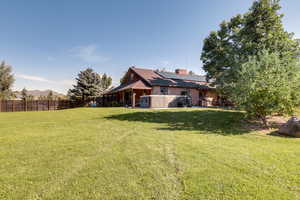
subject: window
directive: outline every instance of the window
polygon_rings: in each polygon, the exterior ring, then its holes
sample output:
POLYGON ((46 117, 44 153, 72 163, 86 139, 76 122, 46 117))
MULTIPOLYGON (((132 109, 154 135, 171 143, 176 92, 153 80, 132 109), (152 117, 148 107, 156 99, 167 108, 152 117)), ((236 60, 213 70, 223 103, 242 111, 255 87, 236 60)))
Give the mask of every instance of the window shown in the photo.
POLYGON ((160 93, 163 95, 167 95, 168 93, 168 88, 166 87, 161 87, 160 89, 160 93))
POLYGON ((188 94, 188 92, 186 91, 181 91, 181 95, 183 96, 187 96, 188 94))
POLYGON ((199 99, 204 99, 206 95, 205 96, 205 92, 200 91, 199 94, 199 99))
POLYGON ((184 89, 186 90, 182 90, 181 93, 182 96, 190 96, 191 92, 190 89, 184 89))
POLYGON ((130 80, 131 82, 134 78, 134 74, 132 72, 130 75, 130 80))

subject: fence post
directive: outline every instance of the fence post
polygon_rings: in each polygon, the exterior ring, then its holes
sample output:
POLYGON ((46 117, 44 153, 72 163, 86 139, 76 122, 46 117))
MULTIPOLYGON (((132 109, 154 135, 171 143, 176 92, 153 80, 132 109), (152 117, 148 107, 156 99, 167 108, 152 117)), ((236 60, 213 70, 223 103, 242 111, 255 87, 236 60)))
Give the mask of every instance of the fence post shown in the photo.
POLYGON ((2 100, 0 100, 0 112, 2 112, 2 100))
POLYGON ((16 101, 12 100, 12 111, 15 112, 15 102, 16 101))
POLYGON ((26 113, 27 111, 27 99, 24 100, 25 108, 26 113))

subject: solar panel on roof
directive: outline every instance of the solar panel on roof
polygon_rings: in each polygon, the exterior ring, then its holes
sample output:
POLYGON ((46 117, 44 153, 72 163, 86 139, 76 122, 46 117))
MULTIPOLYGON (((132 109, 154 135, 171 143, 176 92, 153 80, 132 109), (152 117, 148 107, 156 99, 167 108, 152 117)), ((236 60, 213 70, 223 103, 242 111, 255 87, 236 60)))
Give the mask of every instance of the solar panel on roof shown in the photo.
POLYGON ((192 81, 205 82, 206 80, 205 76, 191 75, 179 75, 174 73, 168 72, 156 72, 160 75, 166 78, 171 79, 185 80, 192 81))

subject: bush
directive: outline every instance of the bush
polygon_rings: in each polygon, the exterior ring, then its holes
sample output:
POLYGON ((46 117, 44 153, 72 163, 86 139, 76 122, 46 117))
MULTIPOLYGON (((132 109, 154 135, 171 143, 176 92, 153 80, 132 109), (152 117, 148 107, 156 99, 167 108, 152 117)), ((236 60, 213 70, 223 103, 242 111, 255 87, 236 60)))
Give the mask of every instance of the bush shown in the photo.
POLYGON ((292 114, 297 106, 300 104, 300 75, 298 63, 292 62, 288 60, 282 60, 277 53, 270 54, 265 50, 257 56, 250 57, 248 62, 242 65, 240 69, 237 71, 238 77, 236 82, 230 85, 231 90, 230 94, 230 98, 234 103, 236 105, 246 110, 248 116, 254 117, 260 119, 267 127, 267 121, 266 117, 275 113, 286 114, 292 114))

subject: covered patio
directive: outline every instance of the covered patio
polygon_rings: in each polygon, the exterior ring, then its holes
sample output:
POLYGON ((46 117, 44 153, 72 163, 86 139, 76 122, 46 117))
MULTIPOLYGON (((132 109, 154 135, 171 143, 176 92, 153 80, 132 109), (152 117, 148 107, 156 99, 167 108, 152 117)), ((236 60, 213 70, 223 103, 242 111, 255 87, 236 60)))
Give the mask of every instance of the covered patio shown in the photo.
POLYGON ((117 87, 102 95, 102 103, 105 107, 105 105, 112 106, 126 106, 135 107, 139 106, 139 101, 141 96, 148 95, 152 94, 151 93, 152 88, 146 85, 142 80, 139 80, 132 83, 127 84, 117 87))

